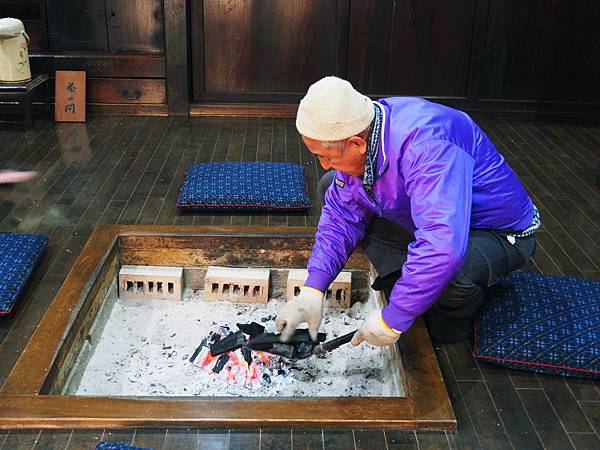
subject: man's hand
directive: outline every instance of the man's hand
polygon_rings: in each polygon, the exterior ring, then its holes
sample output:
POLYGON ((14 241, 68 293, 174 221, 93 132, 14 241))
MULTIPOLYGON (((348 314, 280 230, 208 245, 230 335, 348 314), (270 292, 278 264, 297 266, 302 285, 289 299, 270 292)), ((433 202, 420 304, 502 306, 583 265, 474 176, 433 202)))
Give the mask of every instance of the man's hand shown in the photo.
POLYGON ((322 316, 323 300, 324 294, 319 290, 306 286, 302 286, 298 296, 288 301, 279 311, 275 324, 277 329, 281 334, 280 340, 287 343, 291 338, 300 323, 307 322, 309 327, 309 333, 314 342, 317 340, 318 331, 322 316))
POLYGON ((354 335, 351 342, 354 346, 358 345, 363 341, 375 346, 385 346, 394 344, 399 338, 401 333, 395 331, 385 323, 382 317, 382 310, 378 309, 370 312, 367 316, 361 328, 354 335))

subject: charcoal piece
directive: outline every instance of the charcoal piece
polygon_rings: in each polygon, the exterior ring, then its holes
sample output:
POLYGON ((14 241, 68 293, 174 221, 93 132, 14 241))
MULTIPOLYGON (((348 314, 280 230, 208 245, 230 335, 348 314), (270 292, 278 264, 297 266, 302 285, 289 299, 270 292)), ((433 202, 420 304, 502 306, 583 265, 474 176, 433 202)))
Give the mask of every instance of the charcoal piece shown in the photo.
POLYGON ((244 324, 238 323, 236 324, 239 330, 243 332, 251 338, 255 337, 264 333, 265 329, 265 327, 255 322, 252 322, 248 324, 244 324))
MULTIPOLYGON (((304 342, 315 343, 310 336, 308 329, 297 329, 295 333, 291 338, 289 343, 297 343, 304 342)), ((317 342, 322 342, 326 340, 326 333, 318 333, 317 338, 317 342)))
POLYGON ((229 361, 230 357, 226 352, 219 357, 212 370, 215 373, 220 373, 223 369, 228 361, 229 361))
POLYGON ((242 347, 246 343, 246 339, 244 334, 241 330, 234 333, 231 333, 225 337, 214 343, 210 347, 211 355, 216 356, 222 354, 226 352, 233 351, 242 347))
POLYGON ((242 356, 243 354, 244 359, 247 363, 249 366, 252 362, 252 353, 250 349, 246 347, 242 347, 241 350, 242 356))
POLYGON ((196 358, 199 354, 206 343, 206 337, 195 350, 191 357, 190 357, 189 361, 193 363, 196 358))
POLYGON ((297 359, 303 359, 309 357, 312 353, 312 352, 314 345, 311 343, 299 343, 295 345, 295 349, 294 358, 297 359))
POLYGON ((270 349, 265 351, 266 352, 280 356, 290 359, 294 358, 295 351, 295 347, 292 345, 280 343, 273 343, 270 349))
MULTIPOLYGON (((307 329, 299 329, 292 337, 288 343, 280 343, 280 334, 269 333, 265 333, 249 340, 246 345, 253 350, 266 352, 282 356, 291 359, 301 359, 310 356, 312 349, 317 343, 312 341, 307 329)), ((318 342, 323 342, 326 338, 326 333, 318 333, 318 342)))
POLYGON ((259 351, 266 350, 270 349, 274 343, 280 342, 279 339, 279 335, 272 333, 264 333, 251 339, 247 342, 247 347, 253 350, 259 351))

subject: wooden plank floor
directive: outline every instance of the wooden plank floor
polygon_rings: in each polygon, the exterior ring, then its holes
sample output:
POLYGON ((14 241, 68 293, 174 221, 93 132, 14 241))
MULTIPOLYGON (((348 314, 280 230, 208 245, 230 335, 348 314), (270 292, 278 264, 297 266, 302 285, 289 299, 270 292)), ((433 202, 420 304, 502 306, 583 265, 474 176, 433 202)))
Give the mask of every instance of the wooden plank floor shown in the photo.
MULTIPOLYGON (((17 125, 0 124, 0 166, 39 170, 42 176, 32 183, 0 187, 0 231, 44 233, 51 236, 49 250, 11 316, 0 317, 0 384, 4 381, 95 225, 102 223, 145 224, 312 226, 318 222, 319 209, 315 206, 306 214, 183 214, 173 206, 187 166, 203 161, 286 161, 303 163, 306 167, 312 199, 322 170, 300 142, 292 119, 243 119, 124 117, 92 116, 86 124, 55 124, 48 120, 38 120, 32 132, 23 132, 17 125)), ((479 364, 471 358, 466 343, 435 348, 460 426, 456 433, 361 430, 224 430, 170 429, 43 431, 38 430, 0 431, 0 450, 31 449, 89 449, 102 439, 158 449, 370 449, 512 449, 600 449, 600 382, 537 375, 479 364)), ((538 235, 539 248, 529 270, 553 274, 567 274, 600 279, 600 190, 596 185, 596 170, 600 154, 600 126, 577 123, 535 122, 486 119, 479 122, 503 152, 528 189, 542 213, 543 226, 538 235)))

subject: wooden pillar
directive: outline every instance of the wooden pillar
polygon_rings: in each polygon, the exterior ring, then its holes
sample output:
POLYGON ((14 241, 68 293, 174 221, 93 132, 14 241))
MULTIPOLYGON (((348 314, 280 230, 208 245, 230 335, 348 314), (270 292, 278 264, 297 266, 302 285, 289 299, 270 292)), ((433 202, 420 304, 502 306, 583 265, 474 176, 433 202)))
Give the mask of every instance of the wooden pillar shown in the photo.
POLYGON ((165 24, 165 46, 166 66, 168 111, 169 115, 188 115, 189 111, 190 92, 189 81, 189 65, 188 60, 189 56, 188 39, 188 9, 187 0, 164 0, 165 24))

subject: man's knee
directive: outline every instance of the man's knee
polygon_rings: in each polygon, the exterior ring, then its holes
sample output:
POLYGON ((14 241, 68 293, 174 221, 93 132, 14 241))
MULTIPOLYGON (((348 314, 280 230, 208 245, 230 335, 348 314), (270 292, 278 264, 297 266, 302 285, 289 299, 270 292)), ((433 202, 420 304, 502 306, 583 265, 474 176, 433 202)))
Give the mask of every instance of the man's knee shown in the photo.
POLYGON ((438 299, 435 305, 438 308, 453 316, 466 318, 474 315, 484 302, 485 293, 483 287, 476 283, 466 283, 453 280, 442 293, 438 299))
POLYGON ((466 284, 457 283, 453 280, 442 294, 434 305, 425 313, 425 318, 432 340, 439 343, 452 343, 462 341, 468 337, 472 319, 483 303, 484 299, 484 292, 482 287, 476 283, 466 284))

